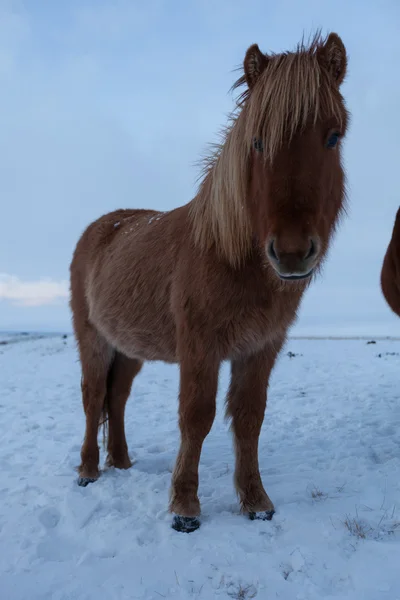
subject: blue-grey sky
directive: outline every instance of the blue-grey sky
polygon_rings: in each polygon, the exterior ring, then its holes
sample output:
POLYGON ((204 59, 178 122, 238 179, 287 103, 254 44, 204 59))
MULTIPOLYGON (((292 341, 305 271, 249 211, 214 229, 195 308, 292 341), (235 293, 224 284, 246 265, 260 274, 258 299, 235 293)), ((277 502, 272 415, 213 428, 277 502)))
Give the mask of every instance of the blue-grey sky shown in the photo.
POLYGON ((71 0, 62 3, 51 0, 0 0, 0 187, 1 209, 0 250, 0 329, 69 330, 68 270, 74 246, 85 225, 102 214, 119 207, 153 207, 164 211, 188 202, 195 194, 198 171, 195 163, 214 139, 234 104, 229 89, 238 74, 233 70, 241 64, 247 47, 256 41, 264 52, 292 49, 303 35, 322 27, 323 34, 334 30, 342 37, 349 55, 349 70, 343 92, 352 115, 351 127, 345 143, 344 158, 348 177, 349 213, 333 243, 322 278, 307 293, 294 333, 330 334, 355 333, 400 335, 400 322, 385 304, 379 286, 380 269, 400 199, 399 179, 400 99, 400 3, 396 0, 367 1, 273 0, 146 0, 71 0))

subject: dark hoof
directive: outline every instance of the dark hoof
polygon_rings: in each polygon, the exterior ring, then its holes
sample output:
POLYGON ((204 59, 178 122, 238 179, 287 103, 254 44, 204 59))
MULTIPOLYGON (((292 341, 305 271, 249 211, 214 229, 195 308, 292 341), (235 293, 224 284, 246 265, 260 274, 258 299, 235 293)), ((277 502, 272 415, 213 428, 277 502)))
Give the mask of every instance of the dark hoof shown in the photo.
POLYGON ((275 512, 276 511, 273 510, 269 511, 249 512, 248 515, 250 520, 257 520, 268 521, 272 520, 272 518, 275 512))
POLYGON ((178 515, 174 515, 172 523, 172 528, 179 532, 183 532, 190 533, 196 530, 200 527, 200 520, 196 517, 187 517, 178 515))
POLYGON ((98 479, 94 478, 84 477, 79 477, 77 481, 78 485, 82 487, 86 487, 89 483, 92 483, 96 481, 98 479))

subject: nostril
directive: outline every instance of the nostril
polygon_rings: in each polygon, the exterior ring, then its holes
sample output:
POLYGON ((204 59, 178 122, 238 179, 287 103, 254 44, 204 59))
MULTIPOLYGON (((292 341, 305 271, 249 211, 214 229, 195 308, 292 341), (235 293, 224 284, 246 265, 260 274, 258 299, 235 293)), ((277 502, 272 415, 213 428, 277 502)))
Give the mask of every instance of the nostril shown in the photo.
POLYGON ((269 245, 268 250, 270 258, 271 258, 277 262, 279 262, 278 256, 277 256, 274 245, 274 240, 271 240, 270 244, 269 245))
POLYGON ((315 256, 317 252, 317 247, 315 242, 312 238, 310 241, 310 246, 305 258, 307 260, 315 256))

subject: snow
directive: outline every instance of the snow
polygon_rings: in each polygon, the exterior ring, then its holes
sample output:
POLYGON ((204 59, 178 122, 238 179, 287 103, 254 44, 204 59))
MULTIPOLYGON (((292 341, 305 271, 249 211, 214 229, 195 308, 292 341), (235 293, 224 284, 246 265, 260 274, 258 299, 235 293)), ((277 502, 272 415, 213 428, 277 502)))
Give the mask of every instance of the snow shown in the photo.
POLYGON ((148 220, 148 224, 151 224, 155 219, 155 221, 159 221, 165 213, 159 213, 159 212, 154 215, 148 220))
POLYGON ((228 426, 223 419, 223 398, 228 386, 229 365, 221 367, 217 420, 204 445, 200 468, 200 496, 203 512, 202 528, 189 535, 172 531, 167 510, 170 479, 179 440, 177 421, 178 367, 159 363, 147 364, 137 378, 127 408, 127 438, 135 465, 128 471, 109 470, 85 489, 76 485, 76 470, 84 428, 80 394, 80 370, 73 338, 23 339, 0 346, 0 417, 2 425, 0 448, 0 596, 8 600, 124 600, 197 599, 318 600, 325 599, 400 600, 398 570, 400 562, 400 413, 399 382, 400 340, 381 340, 369 345, 366 340, 290 340, 282 353, 271 380, 268 407, 260 442, 260 467, 267 492, 275 503, 276 513, 271 522, 250 521, 240 514, 232 483, 233 453, 228 426))

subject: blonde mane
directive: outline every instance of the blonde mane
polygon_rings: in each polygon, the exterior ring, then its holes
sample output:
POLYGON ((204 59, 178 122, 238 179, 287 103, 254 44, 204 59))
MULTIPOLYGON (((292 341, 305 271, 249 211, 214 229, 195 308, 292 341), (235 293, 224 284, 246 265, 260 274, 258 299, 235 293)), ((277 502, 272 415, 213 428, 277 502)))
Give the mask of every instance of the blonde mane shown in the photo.
MULTIPOLYGON (((325 42, 318 32, 306 47, 302 41, 297 47, 295 52, 268 55, 268 63, 252 90, 246 89, 239 97, 226 127, 221 133, 221 142, 213 147, 211 152, 203 161, 199 191, 190 208, 190 214, 195 242, 205 251, 215 244, 219 256, 223 256, 233 266, 239 265, 251 250, 252 232, 248 213, 246 209, 246 196, 248 189, 251 150, 254 137, 262 140, 264 159, 271 161, 284 142, 288 144, 295 133, 302 130, 310 119, 316 122, 320 114, 331 114, 341 122, 343 111, 341 96, 324 69, 319 65, 318 52, 325 42)), ((235 90, 247 82, 243 74, 231 88, 235 90)))

